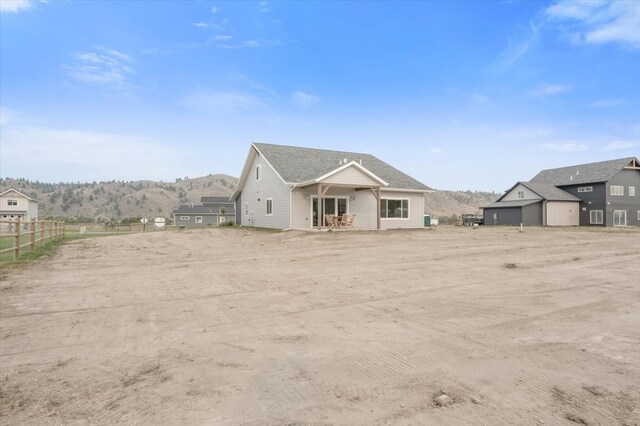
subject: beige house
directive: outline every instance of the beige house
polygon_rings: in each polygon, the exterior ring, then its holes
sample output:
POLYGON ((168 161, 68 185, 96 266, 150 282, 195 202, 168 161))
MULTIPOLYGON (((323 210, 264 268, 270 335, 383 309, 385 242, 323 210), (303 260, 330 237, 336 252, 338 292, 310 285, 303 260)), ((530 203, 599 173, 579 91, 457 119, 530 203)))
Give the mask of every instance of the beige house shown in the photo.
POLYGON ((38 201, 33 199, 18 191, 12 188, 0 193, 0 219, 3 221, 15 221, 19 219, 22 221, 28 221, 38 218, 38 201))
POLYGON ((236 204, 236 223, 247 226, 281 229, 327 229, 326 216, 354 216, 353 229, 366 229, 422 228, 424 219, 424 194, 432 189, 372 155, 367 154, 258 143, 253 143, 251 147, 236 190, 231 198, 236 204))

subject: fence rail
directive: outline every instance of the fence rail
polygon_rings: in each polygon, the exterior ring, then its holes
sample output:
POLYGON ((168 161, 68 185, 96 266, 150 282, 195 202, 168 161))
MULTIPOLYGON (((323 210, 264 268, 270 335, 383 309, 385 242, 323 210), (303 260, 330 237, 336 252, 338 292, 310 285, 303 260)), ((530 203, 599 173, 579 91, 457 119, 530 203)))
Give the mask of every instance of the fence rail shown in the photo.
POLYGON ((64 237, 65 229, 65 222, 42 220, 21 221, 18 219, 13 221, 0 220, 0 238, 3 240, 12 240, 12 246, 0 249, 0 255, 13 251, 13 260, 17 261, 22 251, 34 251, 37 244, 43 245, 50 241, 64 237))

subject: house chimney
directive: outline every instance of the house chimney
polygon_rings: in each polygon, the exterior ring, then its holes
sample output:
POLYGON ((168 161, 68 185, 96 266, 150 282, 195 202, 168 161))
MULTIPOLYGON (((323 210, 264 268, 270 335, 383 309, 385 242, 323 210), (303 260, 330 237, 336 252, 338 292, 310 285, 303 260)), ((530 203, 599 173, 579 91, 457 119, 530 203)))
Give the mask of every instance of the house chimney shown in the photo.
POLYGON ((347 162, 347 158, 344 158, 344 164, 348 163, 347 162))

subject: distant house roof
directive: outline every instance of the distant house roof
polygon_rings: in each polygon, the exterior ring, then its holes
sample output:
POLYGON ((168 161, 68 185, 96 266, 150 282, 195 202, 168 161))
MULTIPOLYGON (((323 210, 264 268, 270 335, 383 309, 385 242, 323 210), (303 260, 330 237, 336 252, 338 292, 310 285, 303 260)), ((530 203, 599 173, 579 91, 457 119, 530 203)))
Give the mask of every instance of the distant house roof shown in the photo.
POLYGON ((11 189, 6 190, 1 193, 0 192, 0 196, 4 196, 11 192, 12 192, 29 200, 37 203, 38 201, 17 190, 13 188, 9 188, 11 189))
MULTIPOLYGON (((180 205, 172 214, 180 214, 184 215, 188 214, 207 215, 215 215, 220 214, 220 207, 209 206, 201 205, 180 205)), ((235 215, 235 205, 228 204, 224 206, 226 215, 235 215)))
POLYGON ((565 186, 591 183, 604 182, 609 180, 627 166, 634 164, 638 165, 638 160, 633 157, 629 157, 612 160, 564 167, 553 169, 543 170, 531 179, 531 183, 545 183, 552 184, 556 186, 565 186))
POLYGON ((538 199, 532 200, 521 200, 501 201, 497 201, 489 205, 482 207, 483 208, 497 208, 520 207, 527 206, 529 205, 542 202, 544 200, 538 199))
POLYGON ((201 197, 201 203, 205 203, 212 204, 216 203, 225 204, 233 204, 229 197, 214 197, 205 196, 201 197))
POLYGON ((324 176, 345 164, 344 160, 360 165, 388 184, 388 188, 395 189, 426 191, 432 191, 429 187, 416 180, 372 155, 360 153, 288 146, 259 143, 252 144, 266 159, 286 183, 297 184, 311 181, 320 177, 324 176))
POLYGON ((518 185, 522 185, 538 195, 543 199, 549 201, 580 201, 579 198, 551 184, 535 182, 517 182, 498 199, 495 203, 502 202, 503 198, 514 190, 518 185))

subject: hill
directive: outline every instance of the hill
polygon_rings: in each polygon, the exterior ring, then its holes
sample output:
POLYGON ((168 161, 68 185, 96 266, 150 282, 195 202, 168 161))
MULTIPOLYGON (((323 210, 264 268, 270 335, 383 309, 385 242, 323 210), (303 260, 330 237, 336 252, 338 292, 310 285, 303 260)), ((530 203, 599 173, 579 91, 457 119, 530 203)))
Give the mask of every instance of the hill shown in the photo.
POLYGON ((0 180, 0 192, 10 188, 14 188, 39 201, 39 215, 43 217, 63 218, 67 220, 87 222, 98 221, 121 220, 127 218, 144 216, 151 217, 169 217, 172 211, 180 204, 199 203, 202 196, 230 196, 237 183, 237 179, 228 175, 217 174, 196 178, 180 178, 171 183, 148 181, 116 181, 84 183, 44 183, 22 179, 14 179, 8 178, 0 180))
MULTIPOLYGON (((84 183, 45 183, 24 179, 0 178, 0 192, 10 188, 14 188, 39 201, 39 215, 45 217, 51 217, 84 222, 118 220, 140 216, 155 217, 159 216, 168 217, 179 204, 199 203, 202 196, 230 196, 236 186, 238 179, 229 175, 215 174, 196 178, 180 178, 171 183, 150 181, 116 181, 84 183)), ((443 190, 425 195, 425 211, 435 217, 448 216, 479 212, 479 207, 489 204, 497 199, 500 194, 485 192, 459 191, 449 191, 443 190)))

